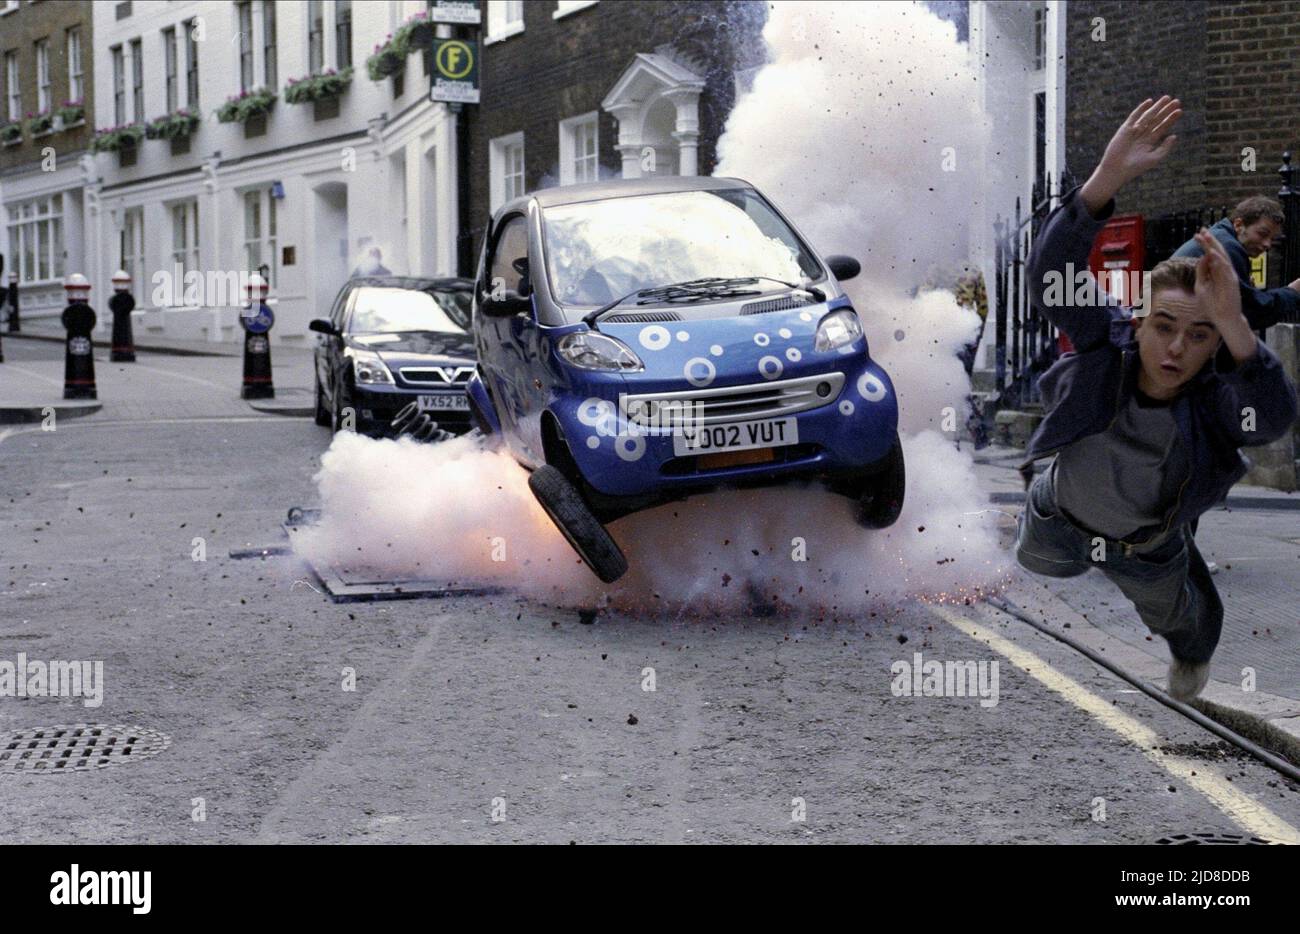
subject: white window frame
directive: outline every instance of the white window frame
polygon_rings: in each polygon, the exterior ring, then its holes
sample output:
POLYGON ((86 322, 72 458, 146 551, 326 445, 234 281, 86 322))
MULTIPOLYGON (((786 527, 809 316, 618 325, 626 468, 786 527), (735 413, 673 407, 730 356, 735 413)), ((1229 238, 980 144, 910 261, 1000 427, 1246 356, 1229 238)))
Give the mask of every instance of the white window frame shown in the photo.
POLYGON ((144 236, 144 211, 141 205, 124 210, 119 237, 121 268, 131 276, 133 283, 141 284, 149 280, 145 279, 144 236))
POLYGON ((594 5, 599 0, 558 0, 556 10, 552 13, 552 18, 557 20, 574 12, 594 5))
POLYGON ((262 0, 261 9, 255 17, 259 30, 259 47, 261 51, 261 68, 264 86, 278 91, 279 69, 278 40, 279 30, 278 12, 273 0, 262 0))
POLYGON ((161 30, 164 55, 165 110, 169 114, 176 112, 179 108, 179 89, 180 85, 179 64, 179 56, 177 42, 177 27, 173 25, 161 30))
POLYGON ((241 92, 252 92, 256 87, 256 37, 254 36, 255 22, 252 0, 241 0, 235 4, 237 47, 237 73, 239 77, 239 88, 241 92), (248 67, 245 72, 245 61, 248 67))
POLYGON ((5 55, 7 90, 7 115, 9 121, 17 121, 22 118, 21 95, 18 79, 18 64, 16 51, 7 51, 5 55))
POLYGON ((125 90, 126 86, 125 67, 125 51, 123 45, 118 44, 110 47, 113 88, 114 126, 123 126, 126 121, 126 113, 125 90))
POLYGON ((84 104, 84 91, 83 46, 81 39, 81 26, 73 26, 66 31, 66 52, 68 64, 69 94, 68 101, 73 102, 80 102, 84 104))
POLYGON ((525 153, 525 140, 523 130, 492 139, 489 144, 490 189, 491 209, 494 213, 502 204, 526 192, 525 153), (517 185, 512 182, 518 178, 517 185))
POLYGON ((8 232, 10 248, 14 261, 12 272, 18 272, 20 283, 27 284, 57 283, 62 280, 64 273, 63 212, 64 207, 63 193, 8 205, 8 232), (46 275, 38 277, 44 258, 46 275))
POLYGON ((186 107, 193 112, 198 112, 199 104, 199 64, 197 43, 193 36, 193 31, 196 27, 195 20, 191 18, 181 22, 180 27, 184 35, 185 57, 186 95, 186 107))
POLYGON ((263 262, 269 267, 268 283, 272 288, 276 287, 278 276, 278 265, 277 250, 278 232, 276 199, 271 195, 270 184, 240 191, 239 198, 243 229, 243 256, 244 268, 249 272, 255 272, 263 262), (248 207, 255 202, 258 208, 256 230, 250 230, 250 218, 248 207))
POLYGON ((498 42, 524 31, 523 0, 487 0, 485 44, 498 42))
POLYGON ((560 175, 560 185, 566 185, 599 180, 599 118, 597 110, 559 122, 560 175), (584 133, 590 129, 591 151, 580 151, 580 137, 584 137, 581 141, 585 143, 584 133))
POLYGON ((35 51, 38 95, 36 112, 40 114, 52 112, 53 108, 49 50, 49 38, 43 38, 35 42, 35 51))
POLYGON ((303 6, 305 21, 307 70, 310 75, 322 72, 326 69, 329 58, 328 26, 330 19, 325 8, 325 0, 309 0, 303 6), (319 12, 320 19, 319 44, 319 61, 313 62, 313 8, 319 12))
POLYGON ((139 124, 147 122, 145 103, 145 90, 143 52, 143 37, 137 37, 129 42, 131 52, 132 64, 132 100, 133 122, 139 124))
POLYGON ((183 274, 199 269, 199 214, 197 198, 170 203, 170 210, 172 229, 172 249, 170 255, 173 270, 179 263, 183 274))

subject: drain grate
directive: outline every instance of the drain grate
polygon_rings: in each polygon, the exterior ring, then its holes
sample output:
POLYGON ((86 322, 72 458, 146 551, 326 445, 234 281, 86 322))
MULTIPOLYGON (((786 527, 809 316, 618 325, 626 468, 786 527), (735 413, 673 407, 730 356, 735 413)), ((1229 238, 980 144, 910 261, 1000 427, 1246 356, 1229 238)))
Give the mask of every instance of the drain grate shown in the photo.
POLYGON ((1257 837, 1238 834, 1220 833, 1195 833, 1191 834, 1179 834, 1161 838, 1156 843, 1164 845, 1273 845, 1270 841, 1257 837))
POLYGON ((120 763, 151 757, 167 748, 172 740, 160 731, 133 726, 97 724, 75 724, 17 730, 0 740, 0 774, 78 772, 96 770, 120 763))

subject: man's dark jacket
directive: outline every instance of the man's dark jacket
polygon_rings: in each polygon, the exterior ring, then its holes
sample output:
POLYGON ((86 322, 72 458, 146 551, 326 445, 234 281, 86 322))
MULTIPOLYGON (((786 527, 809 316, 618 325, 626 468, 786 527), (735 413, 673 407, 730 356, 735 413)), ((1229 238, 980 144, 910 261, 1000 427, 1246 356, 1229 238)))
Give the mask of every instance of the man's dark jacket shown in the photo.
MULTIPOLYGON (((1076 291, 1066 272, 1086 270, 1093 240, 1115 208, 1113 198, 1097 219, 1091 216, 1075 188, 1049 217, 1028 260, 1028 288, 1035 307, 1071 339, 1076 351, 1063 355, 1039 380, 1047 414, 1029 442, 1025 466, 1087 436, 1105 431, 1132 397, 1141 365, 1129 308, 1118 305, 1101 291, 1096 305, 1047 307, 1043 298, 1054 273, 1066 284, 1056 292, 1074 298, 1076 291)), ((1257 338, 1256 355, 1238 366, 1225 346, 1184 387, 1171 405, 1181 442, 1192 468, 1166 518, 1162 530, 1189 522, 1224 499, 1230 489, 1248 470, 1238 447, 1268 443, 1290 430, 1297 413, 1296 391, 1274 353, 1257 338), (1253 431, 1244 429, 1253 415, 1253 431)))
MULTIPOLYGON (((1231 220, 1226 218, 1211 227, 1210 232, 1224 247, 1232 263, 1241 286, 1242 306, 1243 313, 1253 329, 1262 330, 1279 323, 1300 323, 1300 294, 1288 287, 1267 290, 1256 288, 1251 280, 1250 259, 1243 245, 1237 237, 1231 220)), ((1195 239, 1188 239, 1170 258, 1199 258, 1204 252, 1195 239)))

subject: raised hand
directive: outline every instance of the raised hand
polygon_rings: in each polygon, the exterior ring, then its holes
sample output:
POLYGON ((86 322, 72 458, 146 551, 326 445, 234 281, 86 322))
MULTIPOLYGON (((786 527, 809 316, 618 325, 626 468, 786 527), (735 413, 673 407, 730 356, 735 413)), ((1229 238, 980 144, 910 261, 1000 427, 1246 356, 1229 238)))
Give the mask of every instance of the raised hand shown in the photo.
POLYGON ((1139 104, 1118 129, 1108 144, 1101 161, 1080 191, 1080 196, 1091 213, 1097 215, 1123 185, 1159 164, 1171 151, 1178 138, 1170 132, 1182 114, 1180 101, 1165 95, 1156 101, 1146 100, 1139 104))

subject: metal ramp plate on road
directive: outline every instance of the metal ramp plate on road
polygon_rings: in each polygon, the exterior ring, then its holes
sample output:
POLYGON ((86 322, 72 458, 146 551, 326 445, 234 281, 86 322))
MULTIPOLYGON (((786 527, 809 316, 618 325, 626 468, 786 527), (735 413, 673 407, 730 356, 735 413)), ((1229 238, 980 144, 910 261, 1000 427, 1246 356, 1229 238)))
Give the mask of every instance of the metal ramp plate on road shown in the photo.
MULTIPOLYGON (((366 601, 491 595, 503 592, 503 588, 476 583, 416 578, 395 578, 366 566, 350 566, 337 563, 322 565, 303 558, 335 603, 366 601)), ((302 509, 295 507, 289 511, 288 517, 282 526, 295 553, 300 553, 296 545, 296 539, 305 529, 319 519, 319 510, 302 509)))

